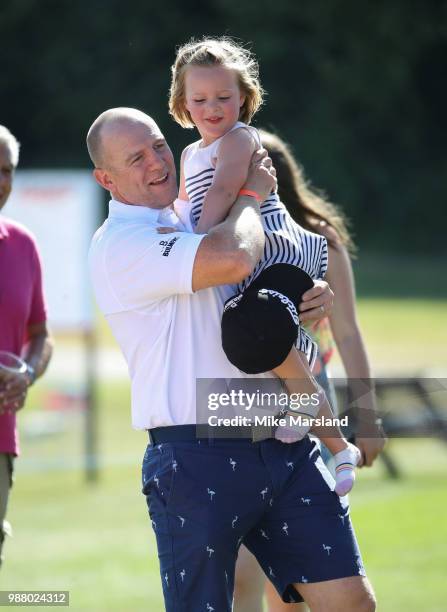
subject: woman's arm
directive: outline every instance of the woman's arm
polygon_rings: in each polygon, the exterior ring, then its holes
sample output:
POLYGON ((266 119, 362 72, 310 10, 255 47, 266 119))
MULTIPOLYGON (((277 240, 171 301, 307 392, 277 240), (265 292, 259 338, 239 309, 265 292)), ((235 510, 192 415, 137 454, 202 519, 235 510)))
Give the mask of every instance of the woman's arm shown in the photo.
MULTIPOLYGON (((335 248, 329 244, 329 263, 326 278, 335 294, 333 309, 329 319, 333 336, 343 364, 347 379, 354 381, 362 378, 367 386, 371 377, 371 370, 368 356, 358 320, 356 309, 355 283, 349 255, 346 249, 341 243, 335 230, 328 225, 318 227, 320 232, 336 244, 335 248)), ((372 437, 377 428, 375 424, 375 395, 372 386, 370 391, 363 394, 358 404, 368 432, 368 437, 356 437, 356 443, 362 452, 365 465, 370 466, 383 448, 385 442, 377 430, 378 437, 372 437)))
POLYGON ((246 181, 249 164, 253 153, 257 147, 253 137, 247 129, 239 129, 231 132, 224 137, 220 145, 213 181, 205 197, 201 215, 195 231, 197 233, 206 233, 213 227, 225 219, 240 190, 246 181))
POLYGON ((358 322, 355 301, 355 289, 353 273, 349 256, 345 248, 340 242, 335 231, 327 226, 323 226, 320 232, 337 244, 336 248, 328 244, 329 261, 326 279, 334 292, 335 298, 332 312, 329 318, 332 332, 348 378, 371 378, 371 371, 368 357, 358 322))

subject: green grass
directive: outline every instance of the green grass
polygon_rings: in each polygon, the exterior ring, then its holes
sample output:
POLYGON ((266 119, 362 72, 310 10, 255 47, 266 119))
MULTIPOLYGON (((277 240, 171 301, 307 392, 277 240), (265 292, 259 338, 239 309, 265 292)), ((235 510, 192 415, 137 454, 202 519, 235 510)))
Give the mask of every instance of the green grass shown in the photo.
POLYGON ((10 510, 15 530, 15 538, 8 543, 8 560, 1 579, 3 589, 58 589, 70 591, 70 609, 94 611, 111 610, 162 610, 159 580, 153 536, 146 515, 143 496, 139 495, 138 461, 133 468, 107 468, 102 474, 101 482, 95 487, 85 485, 78 473, 49 473, 34 477, 22 474, 17 484, 10 510))
MULTIPOLYGON (((0 584, 2 589, 61 589, 70 591, 70 609, 84 611, 163 610, 154 537, 149 522, 144 498, 140 492, 140 463, 147 439, 146 433, 132 431, 129 421, 128 385, 123 383, 100 386, 100 477, 97 484, 87 484, 81 469, 69 469, 72 465, 82 466, 82 421, 74 422, 71 416, 67 422, 68 431, 52 436, 27 436, 25 426, 22 438, 23 456, 18 463, 17 476, 8 513, 14 529, 14 538, 8 542, 7 562, 0 576, 0 584), (42 469, 49 462, 51 470, 42 469)), ((42 390, 36 389, 30 403, 39 403, 42 390)), ((21 419, 26 426, 27 417, 21 419)))
MULTIPOLYGON (((126 384, 112 383, 100 387, 100 444, 102 467, 98 484, 86 484, 81 471, 63 468, 80 458, 80 427, 52 438, 23 438, 23 457, 18 461, 17 479, 12 496, 9 515, 15 531, 14 539, 7 541, 7 560, 0 577, 0 589, 70 589, 71 610, 94 612, 121 610, 162 612, 163 608, 155 544, 148 518, 144 499, 140 492, 140 463, 146 442, 146 433, 132 431, 129 425, 128 389, 126 384), (38 470, 39 461, 50 455, 59 457, 61 470, 38 470)), ((368 573, 375 587, 382 612, 440 611, 445 609, 445 580, 447 528, 444 510, 447 506, 447 446, 435 440, 392 440, 389 446, 390 453, 398 462, 404 477, 395 481, 388 478, 380 462, 372 470, 361 470, 352 498, 353 516, 368 573)))
POLYGON ((359 298, 358 303, 359 318, 374 370, 378 372, 389 370, 412 374, 423 372, 447 371, 447 300, 382 298, 359 298))
POLYGON ((435 440, 392 440, 389 445, 389 452, 398 462, 403 474, 402 479, 392 480, 383 477, 383 465, 378 464, 368 472, 362 470, 351 499, 353 519, 369 576, 375 588, 379 603, 378 609, 384 612, 404 611, 409 612, 423 610, 430 612, 445 610, 445 570, 447 566, 447 553, 445 546, 447 539, 447 523, 444 510, 447 503, 447 445, 435 440))

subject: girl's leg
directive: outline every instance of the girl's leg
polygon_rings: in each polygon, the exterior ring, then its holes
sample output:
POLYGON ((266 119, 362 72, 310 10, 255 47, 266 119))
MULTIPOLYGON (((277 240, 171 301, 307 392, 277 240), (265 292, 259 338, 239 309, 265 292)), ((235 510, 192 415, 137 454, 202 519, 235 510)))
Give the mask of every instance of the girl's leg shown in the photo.
MULTIPOLYGON (((324 393, 319 387, 312 375, 307 361, 304 355, 293 347, 285 361, 273 371, 285 382, 289 395, 296 394, 298 398, 302 393, 310 397, 317 393, 319 398, 319 409, 316 417, 325 419, 326 423, 317 426, 313 426, 311 431, 322 441, 334 456, 336 468, 336 486, 335 491, 340 495, 345 495, 352 488, 355 478, 354 469, 360 458, 360 453, 356 447, 346 441, 337 425, 330 423, 334 417, 327 399, 324 393)), ((293 438, 293 432, 289 427, 284 433, 278 428, 276 437, 285 442, 292 442, 299 438, 293 438)), ((297 414, 306 417, 306 407, 303 403, 303 410, 297 410, 297 414)))
MULTIPOLYGON (((318 385, 323 389, 329 402, 333 415, 338 417, 339 415, 336 392, 333 383, 328 375, 328 367, 324 364, 320 354, 318 354, 312 372, 318 385)), ((332 475, 335 475, 333 457, 323 442, 321 445, 320 453, 322 458, 332 475)))

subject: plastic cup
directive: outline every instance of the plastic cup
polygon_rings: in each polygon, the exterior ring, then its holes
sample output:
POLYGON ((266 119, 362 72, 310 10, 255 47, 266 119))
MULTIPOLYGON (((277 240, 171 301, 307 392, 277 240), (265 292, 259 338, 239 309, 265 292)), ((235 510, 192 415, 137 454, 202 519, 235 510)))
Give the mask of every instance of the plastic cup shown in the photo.
MULTIPOLYGON (((11 378, 11 376, 23 376, 26 374, 27 368, 25 361, 18 356, 8 351, 0 351, 0 391, 4 382, 11 378)), ((10 412, 15 406, 8 404, 3 406, 0 400, 0 414, 4 412, 10 412)))
POLYGON ((26 373, 27 369, 25 361, 18 356, 10 352, 6 351, 0 351, 0 377, 2 373, 6 374, 10 374, 21 375, 26 373))

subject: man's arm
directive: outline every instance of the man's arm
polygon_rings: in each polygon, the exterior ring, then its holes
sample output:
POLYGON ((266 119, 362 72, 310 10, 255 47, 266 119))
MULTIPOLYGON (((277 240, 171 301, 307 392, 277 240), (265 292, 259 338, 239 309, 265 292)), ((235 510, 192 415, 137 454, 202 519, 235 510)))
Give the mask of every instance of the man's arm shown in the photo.
MULTIPOLYGON (((230 211, 225 221, 210 230, 200 244, 194 262, 192 282, 192 287, 194 291, 223 284, 231 284, 239 282, 251 273, 261 257, 264 245, 264 234, 260 217, 259 204, 252 196, 239 196, 230 211)), ((266 199, 271 191, 276 185, 275 171, 271 166, 271 161, 264 152, 261 157, 259 153, 255 154, 249 169, 247 180, 244 187, 259 194, 261 200, 266 199)))
POLYGON ((19 410, 23 407, 26 400, 27 392, 30 385, 45 372, 51 357, 52 351, 52 345, 45 322, 28 326, 28 341, 23 358, 27 364, 31 367, 34 372, 34 377, 29 374, 21 375, 11 375, 2 379, 0 386, 0 414, 6 406, 10 406, 15 411, 19 410))

